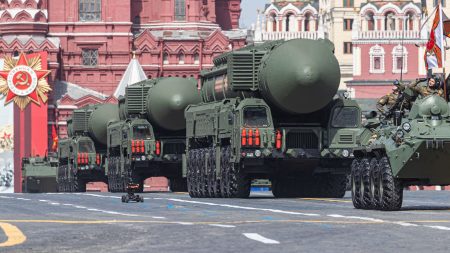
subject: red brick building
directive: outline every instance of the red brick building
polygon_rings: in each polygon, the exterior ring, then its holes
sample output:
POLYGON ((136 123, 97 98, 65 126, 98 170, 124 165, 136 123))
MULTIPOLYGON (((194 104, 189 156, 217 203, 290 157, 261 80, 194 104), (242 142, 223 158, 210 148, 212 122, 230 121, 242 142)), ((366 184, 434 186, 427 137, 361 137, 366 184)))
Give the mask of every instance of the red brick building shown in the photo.
POLYGON ((240 0, 0 0, 0 57, 7 55, 16 55, 20 52, 48 51, 48 66, 52 73, 48 80, 54 91, 50 95, 48 118, 50 125, 57 124, 61 138, 66 135, 65 120, 74 108, 94 103, 116 101, 112 96, 131 59, 131 51, 135 51, 138 59, 147 77, 151 78, 165 76, 188 76, 197 77, 200 69, 212 66, 212 58, 223 52, 245 45, 246 34, 237 29, 240 15, 240 0))

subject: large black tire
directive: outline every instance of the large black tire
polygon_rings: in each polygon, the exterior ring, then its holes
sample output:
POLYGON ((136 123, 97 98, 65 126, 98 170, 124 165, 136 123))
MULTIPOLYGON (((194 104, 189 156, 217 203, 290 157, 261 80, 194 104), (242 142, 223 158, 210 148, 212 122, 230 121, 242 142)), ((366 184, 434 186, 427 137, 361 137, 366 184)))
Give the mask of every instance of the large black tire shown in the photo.
POLYGON ((352 202, 353 204, 356 209, 360 209, 364 207, 363 206, 361 200, 362 199, 361 194, 361 181, 360 164, 361 160, 359 159, 354 159, 351 166, 351 180, 352 190, 351 188, 352 202))
POLYGON ((403 198, 403 189, 401 181, 393 176, 392 170, 388 158, 385 156, 380 159, 379 163, 380 173, 380 180, 381 178, 380 188, 381 210, 388 211, 396 211, 401 209, 403 198))
POLYGON ((330 198, 343 198, 345 194, 347 185, 347 178, 346 174, 325 174, 321 175, 318 175, 318 181, 316 184, 316 191, 318 196, 315 197, 330 198))
POLYGON ((207 191, 207 197, 212 197, 212 198, 216 197, 216 192, 215 188, 216 182, 215 168, 216 170, 215 157, 215 152, 214 148, 207 148, 206 151, 205 156, 207 167, 205 171, 206 173, 205 178, 207 191))
POLYGON ((187 180, 184 178, 172 178, 170 179, 169 180, 169 186, 171 191, 174 192, 186 192, 187 190, 187 180))
POLYGON ((74 186, 73 185, 74 189, 73 191, 76 192, 86 192, 86 182, 82 179, 77 176, 76 175, 73 182, 74 186))
POLYGON ((363 158, 360 163, 359 167, 360 167, 361 184, 360 188, 361 193, 361 200, 362 208, 365 209, 372 209, 374 205, 373 204, 373 199, 371 193, 370 177, 371 173, 370 168, 370 162, 369 158, 363 158))
POLYGON ((222 148, 221 153, 221 170, 220 183, 220 187, 221 197, 226 198, 231 197, 230 193, 229 184, 230 186, 229 180, 230 176, 229 175, 230 157, 229 158, 230 152, 229 153, 230 146, 226 146, 222 148))
POLYGON ((232 152, 231 148, 229 146, 225 146, 222 150, 223 155, 222 156, 223 161, 222 162, 222 173, 220 182, 219 182, 221 190, 221 195, 225 197, 234 198, 248 198, 250 195, 251 181, 243 171, 241 164, 237 163, 231 162, 232 152))
POLYGON ((191 197, 195 197, 194 188, 195 188, 194 177, 194 172, 195 168, 194 167, 194 163, 193 150, 189 149, 186 156, 187 160, 186 162, 187 164, 187 189, 190 196, 191 197))
POLYGON ((379 159, 375 158, 371 158, 373 159, 370 162, 370 188, 372 200, 373 208, 378 210, 381 209, 381 203, 380 188, 381 180, 380 175, 379 159))

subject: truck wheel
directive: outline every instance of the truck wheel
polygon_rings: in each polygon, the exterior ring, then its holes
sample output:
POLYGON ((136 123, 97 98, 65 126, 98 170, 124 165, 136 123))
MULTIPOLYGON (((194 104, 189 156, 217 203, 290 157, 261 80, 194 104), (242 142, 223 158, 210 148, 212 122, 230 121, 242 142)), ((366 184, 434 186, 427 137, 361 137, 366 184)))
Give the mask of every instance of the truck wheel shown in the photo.
POLYGON ((351 182, 352 188, 351 192, 352 198, 352 202, 354 206, 357 210, 362 208, 361 197, 361 186, 360 168, 359 163, 360 165, 360 161, 359 159, 355 159, 352 163, 351 168, 351 182))
POLYGON ((395 211, 401 209, 403 197, 403 190, 401 181, 394 177, 392 171, 388 158, 385 156, 380 159, 379 165, 380 169, 380 174, 381 181, 380 188, 381 210, 390 211, 395 211))
POLYGON ((209 171, 208 176, 208 188, 209 196, 215 198, 221 197, 220 181, 217 176, 216 171, 216 151, 214 147, 210 147, 212 148, 209 148, 209 156, 208 167, 209 171))
POLYGON ((250 194, 251 182, 242 171, 242 167, 241 164, 239 164, 231 163, 230 176, 230 189, 231 197, 240 198, 248 198, 250 194))
POLYGON ((74 192, 86 192, 86 183, 81 179, 77 177, 79 176, 75 176, 73 183, 74 185, 74 192))
POLYGON ((198 174, 197 173, 198 177, 199 194, 199 198, 203 198, 207 197, 208 193, 207 188, 207 175, 205 171, 206 156, 207 150, 208 149, 203 148, 199 150, 199 165, 197 170, 198 174))
POLYGON ((322 193, 320 193, 320 197, 329 198, 343 198, 345 194, 347 185, 347 175, 345 174, 324 174, 326 175, 321 175, 321 178, 322 184, 319 184, 320 189, 316 189, 322 193))
POLYGON ((360 163, 361 183, 361 198, 362 208, 365 209, 371 209, 373 208, 373 204, 372 200, 373 200, 370 189, 371 189, 370 180, 370 173, 371 175, 370 166, 370 160, 367 158, 363 158, 360 163))
POLYGON ((195 168, 194 167, 194 163, 193 150, 188 150, 187 155, 187 187, 190 197, 196 197, 195 194, 194 172, 195 168))
POLYGON ((287 183, 285 179, 284 181, 281 176, 276 176, 271 180, 272 182, 271 191, 275 198, 284 198, 288 197, 287 195, 287 191, 285 188, 287 187, 287 183))
POLYGON ((229 189, 230 183, 229 176, 230 156, 230 148, 229 146, 225 146, 222 150, 221 155, 221 170, 220 187, 221 197, 227 198, 230 197, 230 187, 229 189))
POLYGON ((370 182, 371 192, 373 207, 375 209, 379 209, 381 208, 380 187, 381 182, 379 165, 379 161, 377 158, 373 158, 370 163, 370 182))

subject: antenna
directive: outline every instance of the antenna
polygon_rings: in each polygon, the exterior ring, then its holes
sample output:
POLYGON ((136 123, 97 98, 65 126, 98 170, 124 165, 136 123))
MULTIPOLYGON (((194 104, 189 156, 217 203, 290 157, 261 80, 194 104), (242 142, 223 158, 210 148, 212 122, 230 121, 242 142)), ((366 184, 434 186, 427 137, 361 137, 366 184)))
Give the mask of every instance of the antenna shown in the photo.
POLYGON ((400 78, 400 83, 402 83, 403 73, 403 68, 405 63, 404 62, 404 38, 406 30, 406 17, 404 17, 403 24, 403 28, 401 40, 401 57, 402 61, 401 61, 400 78))

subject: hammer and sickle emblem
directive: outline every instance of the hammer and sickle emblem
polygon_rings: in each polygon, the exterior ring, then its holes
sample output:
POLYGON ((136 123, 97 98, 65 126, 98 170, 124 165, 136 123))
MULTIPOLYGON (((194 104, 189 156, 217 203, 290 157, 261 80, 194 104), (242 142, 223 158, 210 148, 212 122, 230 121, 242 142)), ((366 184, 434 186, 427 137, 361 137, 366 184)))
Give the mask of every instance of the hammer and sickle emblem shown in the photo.
POLYGON ((15 85, 25 85, 29 86, 30 85, 29 82, 29 78, 27 74, 28 73, 23 72, 19 72, 17 76, 17 84, 15 85))

